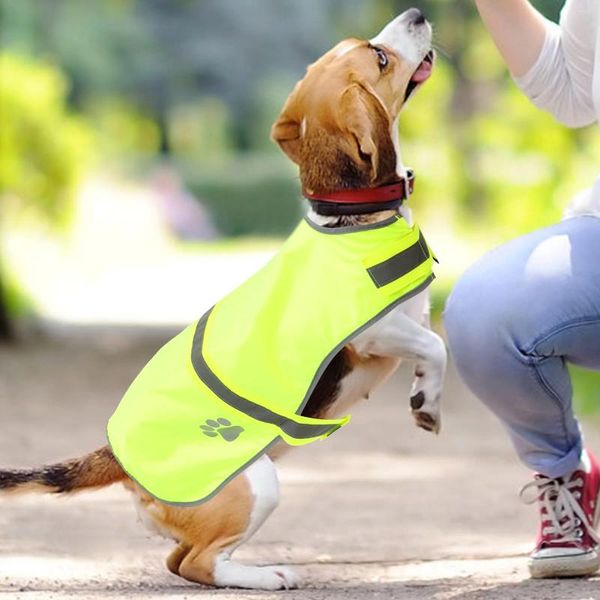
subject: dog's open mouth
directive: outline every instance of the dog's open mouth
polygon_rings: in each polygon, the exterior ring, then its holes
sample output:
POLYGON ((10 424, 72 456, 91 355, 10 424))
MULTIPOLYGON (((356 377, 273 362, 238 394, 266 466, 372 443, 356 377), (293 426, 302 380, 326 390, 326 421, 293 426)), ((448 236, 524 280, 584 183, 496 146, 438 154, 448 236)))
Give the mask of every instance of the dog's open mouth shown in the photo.
POLYGON ((432 73, 435 54, 433 50, 430 50, 414 72, 408 84, 405 95, 405 101, 407 100, 417 87, 428 79, 432 73))

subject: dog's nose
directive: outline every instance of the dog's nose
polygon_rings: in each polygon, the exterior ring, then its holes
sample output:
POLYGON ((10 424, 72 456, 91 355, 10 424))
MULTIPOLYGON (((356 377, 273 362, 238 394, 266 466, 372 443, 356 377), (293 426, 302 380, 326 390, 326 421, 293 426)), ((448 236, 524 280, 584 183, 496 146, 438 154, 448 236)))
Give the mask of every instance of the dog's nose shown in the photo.
POLYGON ((414 25, 421 25, 426 22, 426 18, 424 14, 420 9, 416 8, 412 8, 406 11, 405 16, 408 22, 414 25))

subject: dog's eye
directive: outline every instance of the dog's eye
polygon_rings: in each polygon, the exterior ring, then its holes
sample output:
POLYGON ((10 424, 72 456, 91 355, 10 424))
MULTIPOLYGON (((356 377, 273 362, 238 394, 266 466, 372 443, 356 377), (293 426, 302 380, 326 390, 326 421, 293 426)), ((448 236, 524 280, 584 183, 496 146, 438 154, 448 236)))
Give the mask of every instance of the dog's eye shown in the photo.
POLYGON ((380 70, 381 70, 385 69, 388 65, 389 61, 388 57, 385 51, 382 49, 378 47, 373 47, 373 49, 377 56, 379 62, 379 66, 380 70))

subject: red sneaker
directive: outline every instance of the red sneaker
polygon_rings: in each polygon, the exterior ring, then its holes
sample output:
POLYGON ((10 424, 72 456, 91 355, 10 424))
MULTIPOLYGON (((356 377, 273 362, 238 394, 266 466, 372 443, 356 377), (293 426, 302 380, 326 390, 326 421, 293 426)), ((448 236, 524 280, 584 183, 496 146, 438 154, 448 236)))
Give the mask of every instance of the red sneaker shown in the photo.
POLYGON ((565 477, 552 479, 536 473, 534 481, 526 485, 521 491, 521 498, 527 489, 537 487, 537 496, 531 500, 523 499, 527 503, 539 501, 541 520, 536 547, 530 556, 529 567, 532 578, 570 577, 591 575, 600 569, 600 536, 596 530, 600 516, 600 464, 590 451, 587 451, 591 467, 588 472, 578 470, 565 477))

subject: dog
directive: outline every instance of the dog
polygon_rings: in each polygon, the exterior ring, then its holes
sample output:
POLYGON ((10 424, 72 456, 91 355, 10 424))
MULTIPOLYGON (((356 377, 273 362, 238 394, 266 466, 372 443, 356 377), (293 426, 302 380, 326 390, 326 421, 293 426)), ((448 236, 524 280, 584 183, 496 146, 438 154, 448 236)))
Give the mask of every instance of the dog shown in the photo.
MULTIPOLYGON (((396 18, 371 40, 346 39, 313 63, 289 97, 272 129, 272 138, 298 167, 303 189, 307 197, 344 190, 375 188, 407 179, 407 171, 400 158, 398 119, 403 106, 430 74, 436 57, 431 47, 432 28, 420 10, 412 8, 396 18)), ((120 482, 133 494, 142 521, 154 531, 177 542, 166 562, 169 571, 190 581, 212 586, 271 590, 295 588, 301 583, 296 573, 287 566, 247 566, 231 559, 233 551, 251 537, 277 506, 279 494, 274 460, 288 448, 283 444, 274 447, 230 481, 218 493, 204 503, 183 507, 161 502, 126 475, 108 446, 79 458, 31 470, 0 470, 0 493, 45 492, 63 494, 99 488, 120 482)), ((305 405, 302 415, 321 419, 337 417, 365 398, 396 370, 402 358, 415 361, 415 376, 410 403, 417 427, 437 433, 440 427, 440 399, 447 361, 443 340, 429 329, 429 303, 426 289, 407 299, 360 333, 332 358, 305 405)), ((325 214, 318 203, 313 203, 306 217, 316 225, 327 228, 348 227, 376 223, 399 214, 411 224, 411 213, 406 205, 358 214, 325 214)))

